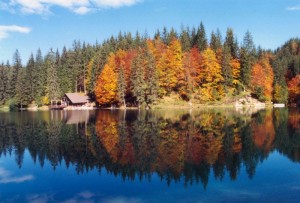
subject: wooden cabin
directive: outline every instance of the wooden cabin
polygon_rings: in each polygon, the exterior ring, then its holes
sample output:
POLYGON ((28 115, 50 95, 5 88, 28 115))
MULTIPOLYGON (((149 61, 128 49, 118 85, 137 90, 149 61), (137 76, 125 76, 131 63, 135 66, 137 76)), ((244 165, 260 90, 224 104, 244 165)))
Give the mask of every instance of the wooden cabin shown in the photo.
POLYGON ((51 100, 51 103, 49 107, 50 109, 54 109, 55 110, 56 109, 58 110, 62 109, 66 107, 66 103, 64 101, 60 100, 51 100))
POLYGON ((82 106, 87 104, 88 102, 89 104, 89 97, 78 93, 66 93, 63 98, 64 102, 68 105, 66 106, 82 106))

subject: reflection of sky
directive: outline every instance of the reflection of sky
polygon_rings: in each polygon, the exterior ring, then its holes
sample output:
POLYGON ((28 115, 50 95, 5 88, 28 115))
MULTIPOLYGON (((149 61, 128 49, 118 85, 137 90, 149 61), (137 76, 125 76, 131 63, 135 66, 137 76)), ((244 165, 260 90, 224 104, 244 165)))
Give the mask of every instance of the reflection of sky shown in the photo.
POLYGON ((20 177, 13 176, 12 172, 7 170, 4 168, 0 166, 0 184, 13 183, 21 183, 27 181, 33 180, 34 178, 34 176, 32 175, 28 175, 18 176, 20 177))
POLYGON ((172 182, 169 187, 164 179, 162 182, 157 174, 153 174, 149 180, 139 180, 137 176, 135 181, 124 180, 119 176, 115 177, 104 169, 100 172, 97 170, 91 170, 82 174, 77 174, 74 166, 66 167, 64 162, 57 166, 55 170, 47 160, 43 168, 38 164, 34 164, 28 151, 25 151, 22 168, 19 169, 12 157, 8 156, 0 158, 0 180, 8 183, 8 179, 17 184, 0 184, 0 202, 4 201, 17 202, 23 201, 36 203, 57 202, 71 203, 80 202, 102 202, 109 203, 113 202, 122 203, 159 202, 248 202, 258 201, 263 202, 299 202, 300 198, 300 164, 292 162, 285 157, 276 152, 271 153, 267 159, 257 166, 255 174, 253 178, 249 179, 244 166, 240 169, 236 180, 231 180, 227 172, 222 181, 215 179, 211 168, 211 171, 206 189, 204 189, 202 184, 194 182, 195 184, 184 186, 184 181, 172 182))

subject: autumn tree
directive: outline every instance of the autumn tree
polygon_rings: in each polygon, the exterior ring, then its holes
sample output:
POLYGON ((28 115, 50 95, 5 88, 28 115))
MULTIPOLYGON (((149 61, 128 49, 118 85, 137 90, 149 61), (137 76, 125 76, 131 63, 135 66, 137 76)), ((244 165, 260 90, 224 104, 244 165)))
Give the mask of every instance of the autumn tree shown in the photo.
POLYGON ((232 79, 233 77, 232 83, 235 88, 238 94, 241 90, 242 85, 241 81, 240 70, 240 63, 239 59, 231 59, 230 64, 232 72, 232 79))
POLYGON ((187 84, 186 90, 188 94, 192 94, 196 92, 199 89, 201 81, 200 74, 202 59, 202 57, 199 51, 196 47, 194 47, 184 54, 183 63, 184 68, 185 72, 185 76, 187 84))
POLYGON ((221 68, 220 64, 218 64, 216 56, 214 52, 209 48, 203 52, 203 64, 201 64, 200 76, 201 84, 201 88, 202 86, 200 93, 202 98, 201 99, 205 101, 207 101, 214 100, 219 98, 219 96, 223 94, 222 86, 221 83, 224 79, 221 73, 221 68))
POLYGON ((171 93, 171 91, 178 90, 184 83, 184 71, 182 61, 183 56, 180 42, 176 39, 173 39, 167 49, 162 55, 157 65, 159 76, 159 83, 161 90, 162 95, 171 93))
POLYGON ((95 91, 96 101, 101 105, 113 104, 116 103, 117 98, 117 75, 113 67, 107 64, 106 64, 103 69, 99 76, 95 87, 95 91))
POLYGON ((268 57, 265 53, 261 58, 253 67, 251 73, 251 89, 253 93, 257 96, 259 100, 264 101, 271 101, 273 96, 273 84, 274 76, 273 71, 268 57))
POLYGON ((298 75, 288 82, 288 86, 290 102, 293 103, 298 104, 299 106, 300 102, 300 74, 298 74, 298 75))

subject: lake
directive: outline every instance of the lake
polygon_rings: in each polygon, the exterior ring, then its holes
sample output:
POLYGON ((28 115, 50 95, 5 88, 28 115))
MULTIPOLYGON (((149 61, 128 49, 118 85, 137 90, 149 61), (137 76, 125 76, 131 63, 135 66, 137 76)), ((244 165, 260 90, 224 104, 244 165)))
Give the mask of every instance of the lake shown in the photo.
POLYGON ((21 112, 0 113, 0 202, 115 202, 234 202, 300 202, 300 109, 272 109, 259 111, 224 109, 188 110, 165 110, 145 111, 129 110, 67 111, 21 112))

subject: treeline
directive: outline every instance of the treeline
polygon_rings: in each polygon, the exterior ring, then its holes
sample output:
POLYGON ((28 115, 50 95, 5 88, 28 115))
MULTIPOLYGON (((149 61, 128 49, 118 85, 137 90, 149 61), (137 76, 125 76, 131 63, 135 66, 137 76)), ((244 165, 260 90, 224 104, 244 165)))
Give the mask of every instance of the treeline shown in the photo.
POLYGON ((72 48, 68 49, 65 46, 61 52, 51 50, 43 57, 41 51, 37 51, 36 56, 31 55, 25 67, 22 66, 20 55, 17 50, 13 57, 13 62, 2 63, 0 70, 0 104, 21 105, 27 105, 33 102, 39 105, 49 104, 50 100, 61 98, 64 93, 71 92, 84 92, 99 104, 103 106, 112 105, 145 105, 150 106, 159 99, 174 93, 184 100, 196 103, 204 103, 216 101, 226 102, 245 91, 250 93, 261 101, 287 103, 300 103, 300 39, 291 39, 275 51, 267 50, 255 46, 250 32, 246 32, 243 41, 239 43, 232 28, 228 28, 224 39, 219 30, 212 32, 209 41, 203 23, 196 28, 185 27, 178 33, 173 28, 169 31, 165 28, 156 32, 152 39, 146 34, 119 33, 117 37, 113 36, 99 44, 93 45, 78 41, 74 41, 72 48))

